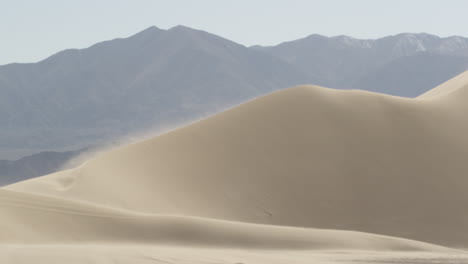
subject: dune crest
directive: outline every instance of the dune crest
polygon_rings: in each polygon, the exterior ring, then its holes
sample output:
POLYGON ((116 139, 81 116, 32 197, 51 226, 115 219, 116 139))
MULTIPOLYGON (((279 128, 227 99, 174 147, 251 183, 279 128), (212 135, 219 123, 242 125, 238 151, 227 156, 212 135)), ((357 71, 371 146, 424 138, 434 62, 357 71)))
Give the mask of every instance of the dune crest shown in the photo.
POLYGON ((464 90, 468 90, 468 81, 467 83, 468 75, 468 71, 466 71, 438 86, 434 88, 419 96, 418 97, 418 98, 423 99, 435 98, 450 94, 454 92, 460 91, 461 92, 464 90))

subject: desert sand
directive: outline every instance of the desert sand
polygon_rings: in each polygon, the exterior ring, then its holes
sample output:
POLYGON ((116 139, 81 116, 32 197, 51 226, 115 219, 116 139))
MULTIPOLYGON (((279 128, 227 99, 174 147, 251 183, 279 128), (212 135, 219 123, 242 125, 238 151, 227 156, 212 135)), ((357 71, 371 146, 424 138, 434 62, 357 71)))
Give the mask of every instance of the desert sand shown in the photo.
POLYGON ((468 247, 468 119, 464 116, 468 109, 468 71, 419 97, 411 99, 354 90, 336 90, 314 86, 293 87, 252 100, 222 113, 153 138, 104 153, 76 168, 0 188, 0 263, 215 263, 389 263, 468 263, 468 256, 463 249, 468 247))

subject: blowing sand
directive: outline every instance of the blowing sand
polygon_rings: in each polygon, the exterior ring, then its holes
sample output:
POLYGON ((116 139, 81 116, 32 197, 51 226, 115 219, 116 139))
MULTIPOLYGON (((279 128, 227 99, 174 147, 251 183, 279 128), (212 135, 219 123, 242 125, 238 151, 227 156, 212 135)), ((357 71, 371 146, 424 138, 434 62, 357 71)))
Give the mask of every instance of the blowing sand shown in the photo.
POLYGON ((341 91, 313 86, 294 87, 259 98, 217 115, 152 139, 107 152, 77 168, 14 184, 0 189, 0 263, 50 263, 55 260, 70 263, 237 263, 342 263, 348 261, 354 263, 419 263, 431 259, 432 263, 468 263, 468 255, 452 248, 468 248, 468 121, 466 117, 468 92, 468 71, 418 98, 408 99, 361 91, 341 91))

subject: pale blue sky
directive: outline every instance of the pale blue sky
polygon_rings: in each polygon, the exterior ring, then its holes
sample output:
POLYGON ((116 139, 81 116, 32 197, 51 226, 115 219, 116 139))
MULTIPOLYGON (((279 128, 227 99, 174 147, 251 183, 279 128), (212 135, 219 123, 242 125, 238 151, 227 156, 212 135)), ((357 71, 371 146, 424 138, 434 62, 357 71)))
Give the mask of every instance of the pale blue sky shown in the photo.
POLYGON ((261 44, 270 45, 307 36, 314 33, 330 36, 335 35, 348 35, 360 38, 374 38, 404 32, 427 32, 442 36, 459 35, 468 37, 468 0, 229 0, 61 0, 0 0, 0 65, 15 62, 33 62, 41 60, 54 53, 67 48, 83 48, 97 42, 118 37, 127 37, 152 25, 165 29, 180 24, 211 32, 245 45, 261 44))

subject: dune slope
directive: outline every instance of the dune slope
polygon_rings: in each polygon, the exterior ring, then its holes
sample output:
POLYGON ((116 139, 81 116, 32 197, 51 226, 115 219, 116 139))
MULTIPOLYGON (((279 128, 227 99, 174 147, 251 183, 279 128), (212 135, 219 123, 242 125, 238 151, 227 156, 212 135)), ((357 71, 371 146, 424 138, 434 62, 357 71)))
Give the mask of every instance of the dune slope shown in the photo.
MULTIPOLYGON (((449 94, 452 92, 468 92, 468 81, 467 83, 468 77, 468 71, 465 71, 465 72, 432 89, 425 93, 419 96, 419 98, 427 99, 430 98, 435 98, 449 94)), ((452 95, 450 100, 454 100, 454 95, 452 95)))
MULTIPOLYGON (((77 168, 7 186, 5 190, 52 197, 72 203, 92 203, 101 206, 151 215, 174 215, 297 227, 353 230, 401 237, 449 246, 468 247, 468 205, 467 178, 468 121, 465 116, 467 106, 459 100, 466 86, 461 85, 459 89, 445 96, 408 99, 360 91, 340 91, 312 86, 294 87, 259 98, 212 117, 152 139, 105 153, 77 168)), ((134 226, 164 222, 166 218, 157 218, 146 223, 143 216, 134 226)), ((251 225, 243 224, 235 234, 248 234, 251 225)), ((205 224, 223 230, 228 224, 224 222, 205 224)), ((258 234, 260 241, 269 241, 262 235, 275 236, 269 230, 258 234)), ((291 239, 305 240, 291 229, 291 239)), ((468 84, 468 74, 461 75, 459 82, 468 84)), ((289 227, 263 227, 283 231, 289 227)))
POLYGON ((21 244, 25 245, 50 244, 72 244, 119 245, 185 246, 225 248, 302 250, 306 249, 349 250, 366 250, 371 249, 377 251, 387 250, 406 251, 432 251, 451 252, 450 249, 415 241, 370 234, 348 231, 326 230, 262 225, 179 216, 144 214, 41 196, 0 190, 0 215, 2 219, 3 232, 0 237, 0 244, 21 244), (27 222, 34 218, 34 224, 28 228, 27 222))

